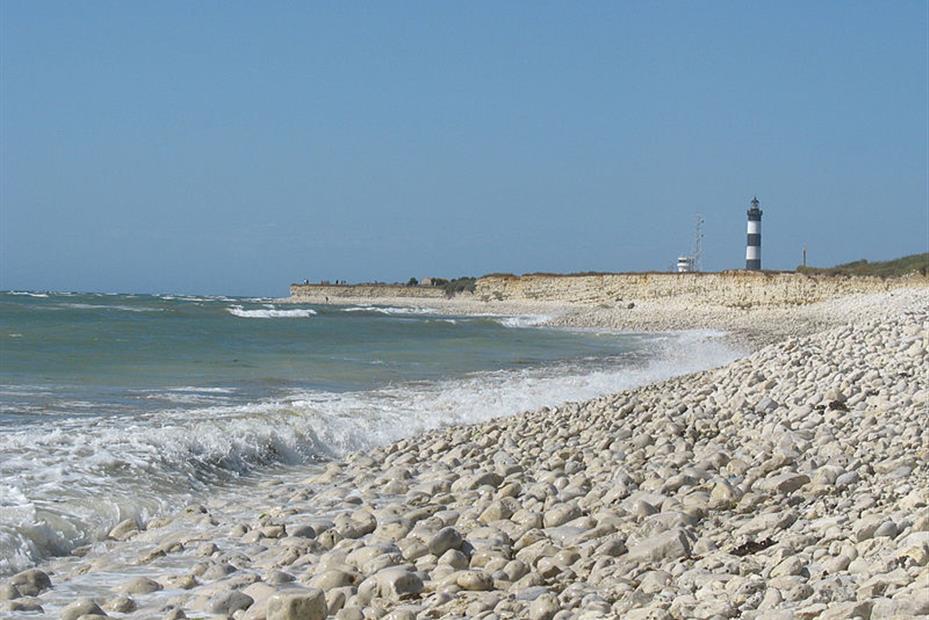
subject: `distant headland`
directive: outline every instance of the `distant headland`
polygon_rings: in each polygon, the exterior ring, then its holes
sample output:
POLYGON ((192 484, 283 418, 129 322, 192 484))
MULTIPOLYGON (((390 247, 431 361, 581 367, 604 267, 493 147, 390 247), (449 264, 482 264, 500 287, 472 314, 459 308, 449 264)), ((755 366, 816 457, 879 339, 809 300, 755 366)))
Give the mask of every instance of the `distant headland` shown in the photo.
POLYGON ((475 277, 411 279, 405 283, 312 283, 308 281, 290 285, 291 302, 341 303, 349 300, 430 299, 455 298, 485 302, 521 301, 596 304, 633 300, 652 300, 668 298, 690 298, 698 305, 712 304, 728 307, 746 307, 808 304, 851 294, 880 292, 899 287, 926 286, 929 254, 918 254, 889 261, 879 262, 858 261, 830 268, 799 267, 797 271, 759 271, 737 270, 718 272, 643 272, 609 273, 592 272, 565 274, 535 273, 520 275, 498 273, 475 277))

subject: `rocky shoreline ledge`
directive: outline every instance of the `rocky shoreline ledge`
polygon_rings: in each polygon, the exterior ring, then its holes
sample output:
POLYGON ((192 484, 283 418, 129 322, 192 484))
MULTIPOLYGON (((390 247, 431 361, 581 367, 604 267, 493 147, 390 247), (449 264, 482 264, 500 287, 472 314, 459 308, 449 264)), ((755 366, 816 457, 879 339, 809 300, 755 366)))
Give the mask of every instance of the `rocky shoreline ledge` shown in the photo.
POLYGON ((670 297, 658 299, 635 298, 589 302, 516 299, 484 301, 468 295, 430 298, 368 296, 313 297, 308 295, 280 300, 287 303, 312 303, 322 305, 372 306, 426 309, 437 314, 453 316, 491 316, 532 318, 532 325, 637 332, 661 332, 700 329, 724 331, 734 340, 753 349, 780 341, 792 336, 808 335, 846 323, 884 315, 906 305, 915 296, 925 295, 929 285, 917 286, 911 283, 877 293, 855 293, 804 304, 773 304, 744 307, 726 305, 716 298, 670 297))
MULTIPOLYGON (((570 403, 476 425, 439 430, 327 464, 303 481, 276 479, 255 489, 250 501, 262 507, 245 516, 233 506, 193 505, 175 516, 116 526, 109 541, 7 579, 0 588, 3 609, 14 617, 58 617, 71 620, 101 617, 364 618, 718 618, 885 618, 929 615, 929 290, 915 289, 862 299, 828 301, 835 316, 811 323, 794 309, 783 313, 788 325, 762 331, 773 343, 723 368, 690 375, 582 403, 570 403)), ((604 321, 602 307, 563 321, 604 321)))

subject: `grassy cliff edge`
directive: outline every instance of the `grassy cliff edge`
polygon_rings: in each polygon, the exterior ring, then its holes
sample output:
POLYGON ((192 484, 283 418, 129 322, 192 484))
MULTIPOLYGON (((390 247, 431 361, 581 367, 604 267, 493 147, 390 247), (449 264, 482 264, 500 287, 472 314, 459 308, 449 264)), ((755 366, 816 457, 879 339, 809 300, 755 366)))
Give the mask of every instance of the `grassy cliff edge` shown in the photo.
POLYGON ((805 267, 798 267, 796 271, 806 274, 842 275, 874 276, 883 277, 898 277, 918 273, 926 276, 929 271, 929 253, 921 253, 886 261, 870 262, 864 259, 827 268, 805 267))

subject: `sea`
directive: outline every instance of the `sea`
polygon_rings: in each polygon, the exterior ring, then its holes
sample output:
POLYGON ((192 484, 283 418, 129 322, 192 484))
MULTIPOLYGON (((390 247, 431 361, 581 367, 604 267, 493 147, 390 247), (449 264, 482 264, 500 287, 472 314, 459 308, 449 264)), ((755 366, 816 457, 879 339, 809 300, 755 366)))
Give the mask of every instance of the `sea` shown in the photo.
POLYGON ((350 451, 362 450, 443 426, 475 423, 563 402, 581 400, 728 363, 741 354, 716 332, 645 334, 543 328, 546 316, 453 316, 429 307, 291 304, 268 298, 179 295, 106 294, 0 291, 0 575, 22 570, 103 538, 116 523, 128 518, 144 521, 218 494, 235 494, 266 476, 300 475, 350 451))

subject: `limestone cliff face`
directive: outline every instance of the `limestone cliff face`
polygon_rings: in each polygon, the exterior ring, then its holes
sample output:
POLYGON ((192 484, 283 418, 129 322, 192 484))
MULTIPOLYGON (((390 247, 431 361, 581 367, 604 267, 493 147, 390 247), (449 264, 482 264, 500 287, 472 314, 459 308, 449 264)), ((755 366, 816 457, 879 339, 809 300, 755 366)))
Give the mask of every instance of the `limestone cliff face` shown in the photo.
MULTIPOLYGON (((462 294, 462 298, 486 301, 541 301, 592 304, 622 301, 674 299, 690 301, 697 305, 713 305, 729 307, 743 307, 802 305, 853 294, 881 292, 901 287, 929 286, 929 280, 921 276, 898 278, 808 275, 798 273, 730 271, 717 273, 638 273, 591 275, 565 275, 484 276, 477 281, 475 293, 462 294)), ((343 298, 382 300, 393 298, 442 298, 446 293, 440 288, 393 285, 311 285, 295 284, 291 286, 291 300, 296 301, 319 301, 343 298)))
POLYGON ((690 298, 697 304, 741 307, 806 304, 846 295, 884 291, 903 286, 927 286, 926 277, 899 278, 812 276, 795 273, 777 273, 732 271, 717 273, 640 273, 566 276, 538 275, 512 276, 488 276, 477 281, 475 295, 478 299, 495 300, 543 300, 593 304, 629 300, 656 300, 664 298, 690 298))

